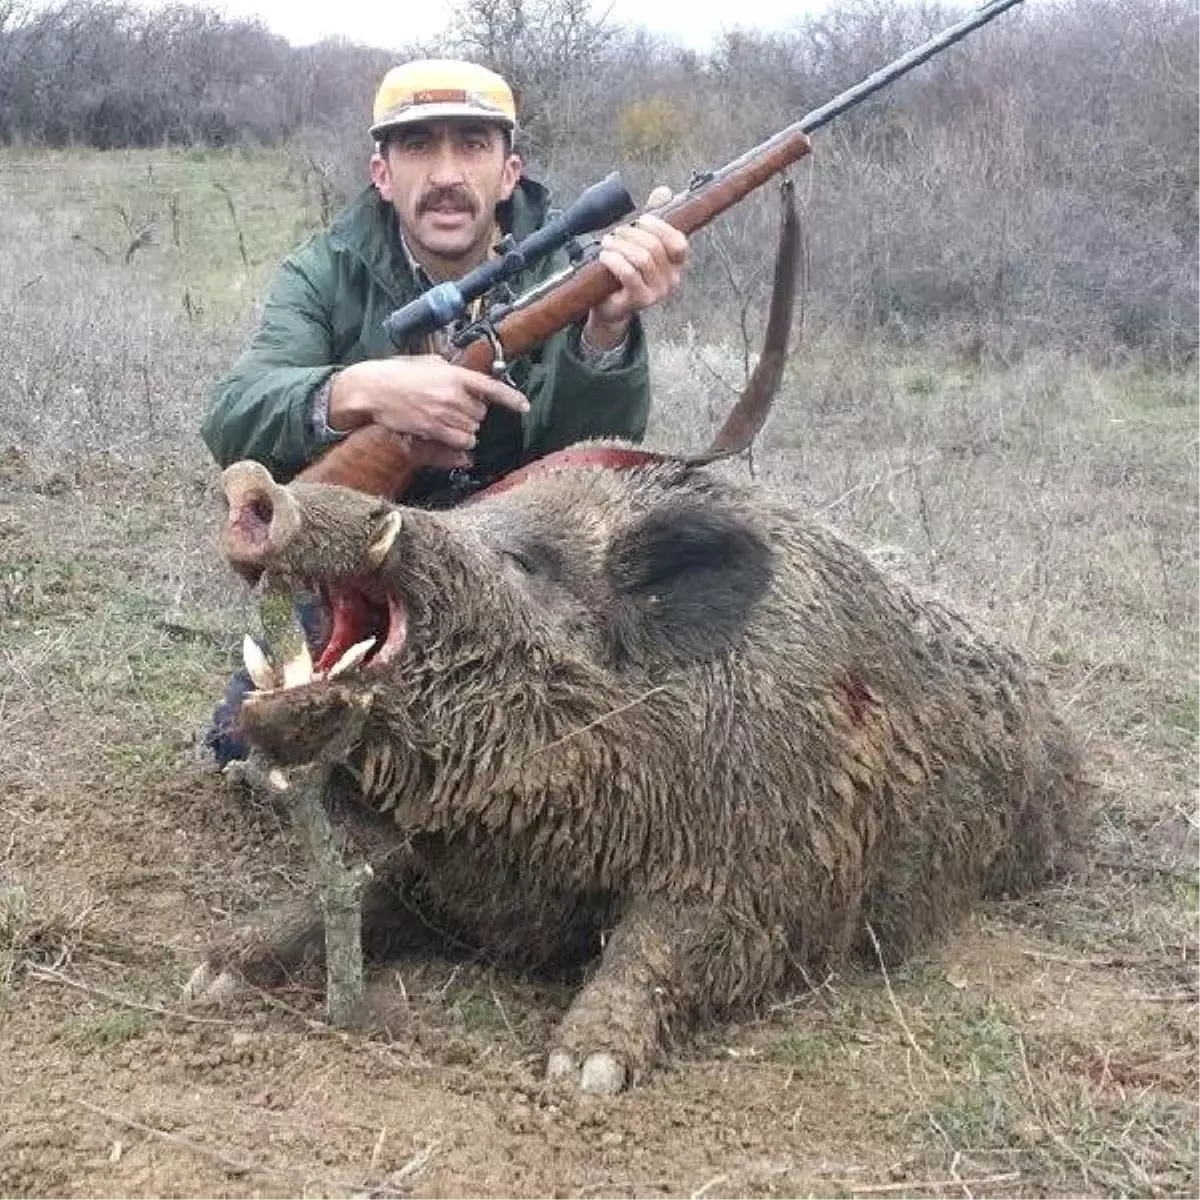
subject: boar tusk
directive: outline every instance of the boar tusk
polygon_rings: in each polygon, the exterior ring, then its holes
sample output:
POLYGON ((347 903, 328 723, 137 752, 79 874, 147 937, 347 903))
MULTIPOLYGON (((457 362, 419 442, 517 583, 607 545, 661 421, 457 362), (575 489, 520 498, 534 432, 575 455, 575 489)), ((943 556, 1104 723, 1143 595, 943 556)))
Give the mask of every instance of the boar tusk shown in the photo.
POLYGON ((350 647, 328 671, 327 678, 334 678, 359 664, 376 644, 377 638, 371 637, 350 647))
POLYGON ((243 658, 245 666, 255 685, 260 690, 272 690, 276 685, 275 672, 263 650, 248 633, 243 639, 243 658))
POLYGON ((283 686, 287 688, 310 683, 313 679, 313 664, 311 654, 306 643, 302 645, 297 653, 282 665, 283 686))
POLYGON ((394 509, 386 514, 378 531, 367 548, 366 557, 372 567, 379 568, 382 564, 399 534, 402 524, 402 518, 400 512, 394 509))

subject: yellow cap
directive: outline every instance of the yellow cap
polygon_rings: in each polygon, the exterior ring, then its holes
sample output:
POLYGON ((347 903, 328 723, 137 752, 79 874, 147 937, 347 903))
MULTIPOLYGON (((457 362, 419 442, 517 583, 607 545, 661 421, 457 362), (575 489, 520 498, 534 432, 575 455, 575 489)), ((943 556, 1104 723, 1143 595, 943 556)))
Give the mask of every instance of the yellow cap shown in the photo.
POLYGON ((388 130, 408 124, 451 118, 475 118, 497 123, 510 130, 516 127, 515 105, 512 90, 501 76, 477 64, 455 60, 418 60, 392 68, 384 77, 376 94, 370 134, 378 140, 388 130))

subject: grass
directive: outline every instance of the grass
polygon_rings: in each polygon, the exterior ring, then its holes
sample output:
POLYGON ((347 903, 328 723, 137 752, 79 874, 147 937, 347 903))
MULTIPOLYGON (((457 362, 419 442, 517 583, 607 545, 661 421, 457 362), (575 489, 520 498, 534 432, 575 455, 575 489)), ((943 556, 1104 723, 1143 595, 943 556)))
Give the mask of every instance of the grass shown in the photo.
POLYGON ((1177 700, 1168 701, 1165 719, 1169 728, 1194 741, 1200 730, 1200 692, 1194 684, 1186 688, 1183 695, 1177 700))
MULTIPOLYGON (((189 318, 218 319, 242 312, 277 261, 319 223, 319 202, 298 162, 283 152, 198 151, 185 153, 133 150, 103 153, 75 148, 61 152, 0 151, 0 167, 10 222, 27 221, 30 214, 43 213, 52 222, 50 236, 68 248, 72 259, 92 271, 115 271, 140 282, 148 280, 189 318)), ((33 291, 36 272, 22 280, 33 291)))
MULTIPOLYGON (((1084 744, 1096 798, 1091 862, 1079 876, 1031 896, 987 906, 958 936, 890 974, 850 971, 747 1025, 706 1032, 695 1052, 608 1111, 626 1146, 652 1136, 644 1178, 688 1194, 721 1173, 721 1192, 871 1195, 868 1185, 990 1178, 975 1194, 1190 1195, 1196 1190, 1196 781, 1198 611, 1195 375, 1092 363, 1044 350, 1004 366, 969 366, 934 346, 905 351, 828 332, 802 343, 752 465, 755 483, 873 547, 889 569, 945 595, 1017 644, 1043 671, 1084 744), (711 1147, 749 1121, 765 1145, 728 1155, 702 1179, 660 1159, 674 1142, 711 1147)), ((27 1028, 22 1062, 54 1058, 72 1082, 101 1046, 136 1055, 161 1032, 155 1015, 105 1006, 39 1014, 27 965, 54 962, 124 995, 146 996, 146 978, 177 974, 206 921, 288 891, 298 876, 269 817, 196 792, 182 765, 221 691, 250 606, 216 555, 217 475, 196 433, 208 386, 237 350, 271 266, 314 221, 315 207, 285 154, 26 154, 0 151, 0 348, 10 384, 0 395, 0 825, 0 1029, 27 1028), (124 261, 130 235, 155 216, 153 238, 124 261)), ((413 1004, 404 1035, 450 1078, 454 1096, 536 1087, 534 1061, 561 1006, 486 971, 433 971, 429 987, 405 967, 413 1004)), ((741 350, 675 341, 657 329, 652 444, 699 450, 724 413, 741 350)), ((275 1026, 270 1086, 317 1093, 331 1080, 349 1079, 345 1102, 375 1145, 381 1079, 362 1045, 312 1068, 327 1042, 275 1026)), ((494 1137, 491 1109, 477 1127, 456 1107, 447 1146, 494 1137)), ((237 1138, 237 1099, 206 1109, 218 1137, 237 1138)), ((93 1191, 140 1187, 133 1176, 111 1175, 93 1191)), ((424 1113, 446 1081, 428 1072, 424 1113)), ((719 468, 748 480, 747 462, 719 468)), ((473 1186, 453 1175, 440 1190, 473 1186)))
POLYGON ((1163 372, 1143 371, 1130 376, 1125 386, 1126 404, 1135 412, 1154 412, 1161 409, 1195 409, 1199 399, 1194 375, 1190 371, 1173 374, 1163 372))
POLYGON ((68 1045, 84 1053, 97 1048, 117 1045, 140 1038, 152 1025, 149 1014, 124 1008, 115 1008, 92 1016, 77 1018, 63 1023, 58 1037, 68 1045))

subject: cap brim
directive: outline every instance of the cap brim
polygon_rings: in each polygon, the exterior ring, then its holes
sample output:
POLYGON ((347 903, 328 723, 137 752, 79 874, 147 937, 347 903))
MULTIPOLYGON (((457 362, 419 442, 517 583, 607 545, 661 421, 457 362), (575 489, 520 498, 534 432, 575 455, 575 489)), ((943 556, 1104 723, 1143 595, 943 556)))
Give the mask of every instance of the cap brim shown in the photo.
POLYGON ((509 130, 515 129, 516 121, 502 112, 455 102, 416 105, 374 123, 369 130, 370 135, 377 139, 385 132, 405 126, 449 119, 467 119, 499 125, 509 130))

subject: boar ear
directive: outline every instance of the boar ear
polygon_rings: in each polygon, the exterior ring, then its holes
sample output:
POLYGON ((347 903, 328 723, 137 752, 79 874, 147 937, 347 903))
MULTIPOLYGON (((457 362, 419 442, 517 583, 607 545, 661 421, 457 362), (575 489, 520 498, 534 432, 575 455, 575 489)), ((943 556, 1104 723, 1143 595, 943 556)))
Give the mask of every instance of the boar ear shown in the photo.
POLYGON ((769 586, 773 573, 773 552, 760 533, 738 514, 692 497, 678 497, 650 511, 621 532, 609 547, 606 566, 615 599, 608 625, 610 651, 614 661, 645 662, 665 658, 692 660, 717 653, 738 637, 753 606, 769 586))

